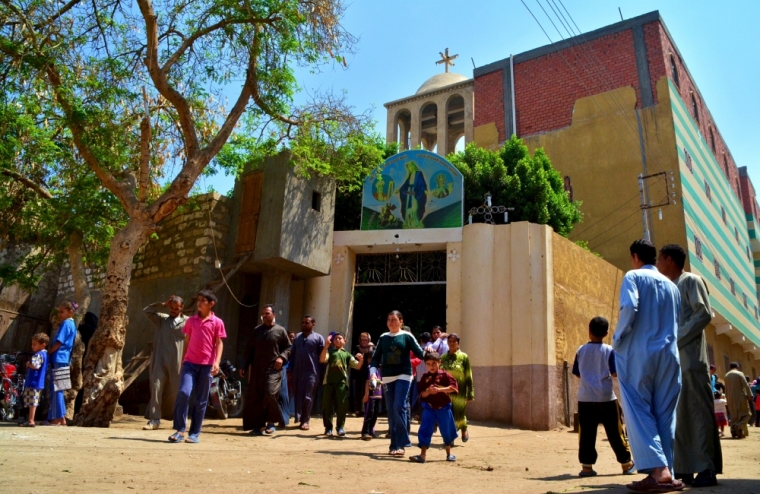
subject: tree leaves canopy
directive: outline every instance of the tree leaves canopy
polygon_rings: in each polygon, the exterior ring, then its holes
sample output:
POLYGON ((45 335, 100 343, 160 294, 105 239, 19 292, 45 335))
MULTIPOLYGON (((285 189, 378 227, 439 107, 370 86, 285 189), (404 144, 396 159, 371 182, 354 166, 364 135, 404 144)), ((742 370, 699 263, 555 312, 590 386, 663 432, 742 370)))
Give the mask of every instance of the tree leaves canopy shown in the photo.
MULTIPOLYGON (((531 156, 527 148, 519 138, 514 136, 497 151, 488 150, 469 144, 464 151, 451 154, 447 157, 460 171, 464 177, 465 201, 465 212, 466 218, 470 209, 482 205, 484 194, 491 192, 493 205, 501 205, 515 208, 509 214, 510 222, 523 221, 550 225, 559 235, 567 236, 583 217, 579 209, 580 201, 571 202, 564 188, 562 177, 553 167, 549 158, 541 147, 531 156)), ((479 218, 475 217, 472 220, 477 222, 479 218)))

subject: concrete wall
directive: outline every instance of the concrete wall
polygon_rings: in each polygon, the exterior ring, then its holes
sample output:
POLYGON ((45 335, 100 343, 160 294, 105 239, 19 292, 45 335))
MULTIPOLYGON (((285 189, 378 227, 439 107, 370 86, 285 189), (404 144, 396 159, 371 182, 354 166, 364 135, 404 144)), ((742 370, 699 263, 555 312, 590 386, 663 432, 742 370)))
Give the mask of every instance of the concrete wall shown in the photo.
POLYGON ((570 405, 570 419, 577 410, 577 396, 579 381, 571 372, 576 352, 579 347, 588 342, 588 323, 593 317, 600 316, 605 317, 610 323, 610 334, 605 340, 609 345, 617 322, 619 307, 619 291, 624 272, 609 263, 561 237, 555 234, 552 238, 554 279, 554 309, 557 381, 563 384, 557 396, 557 422, 566 424, 567 403, 570 405), (569 401, 566 397, 565 382, 569 387, 569 401))

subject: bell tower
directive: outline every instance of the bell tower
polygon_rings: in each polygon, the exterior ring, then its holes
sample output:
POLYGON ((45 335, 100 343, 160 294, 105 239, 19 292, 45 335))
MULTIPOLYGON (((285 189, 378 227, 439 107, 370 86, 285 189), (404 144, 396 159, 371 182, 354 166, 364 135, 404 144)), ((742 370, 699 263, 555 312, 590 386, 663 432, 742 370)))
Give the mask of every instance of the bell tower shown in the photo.
POLYGON ((458 55, 450 55, 448 48, 440 54, 442 58, 435 63, 444 65, 444 72, 436 74, 424 82, 414 95, 384 104, 387 110, 387 127, 386 136, 387 142, 398 142, 400 150, 420 148, 445 156, 454 151, 459 141, 464 138, 464 145, 473 140, 474 83, 472 78, 449 71, 458 55))

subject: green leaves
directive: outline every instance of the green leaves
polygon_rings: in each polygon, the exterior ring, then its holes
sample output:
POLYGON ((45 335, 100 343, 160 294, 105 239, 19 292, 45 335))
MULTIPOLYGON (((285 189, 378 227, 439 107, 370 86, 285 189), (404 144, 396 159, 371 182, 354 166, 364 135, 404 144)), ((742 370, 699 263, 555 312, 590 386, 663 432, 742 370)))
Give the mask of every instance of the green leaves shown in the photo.
MULTIPOLYGON (((483 197, 488 191, 493 195, 492 204, 516 208, 510 214, 510 221, 528 221, 540 224, 549 224, 559 235, 568 236, 574 225, 581 221, 580 203, 570 201, 567 193, 564 189, 562 177, 552 166, 549 158, 540 147, 532 157, 521 140, 513 136, 499 151, 492 151, 477 147, 473 144, 468 145, 465 151, 451 154, 447 157, 464 175, 465 201, 465 216, 471 208, 483 205, 483 197)), ((476 216, 473 221, 479 221, 476 216)))

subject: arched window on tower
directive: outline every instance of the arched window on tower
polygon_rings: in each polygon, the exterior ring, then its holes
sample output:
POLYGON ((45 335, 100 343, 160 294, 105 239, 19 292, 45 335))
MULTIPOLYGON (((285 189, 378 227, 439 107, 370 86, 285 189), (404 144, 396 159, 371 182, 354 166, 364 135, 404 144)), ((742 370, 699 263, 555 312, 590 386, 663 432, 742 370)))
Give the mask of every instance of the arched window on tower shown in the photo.
POLYGON ((420 109, 420 143, 425 150, 434 152, 437 148, 437 135, 438 113, 437 105, 434 103, 428 103, 420 109))
POLYGON ((441 153, 444 155, 454 152, 457 148, 459 140, 464 138, 465 112, 464 98, 460 94, 455 94, 448 99, 446 108, 447 122, 447 148, 445 153, 441 153))
POLYGON ((724 153, 723 158, 723 163, 726 176, 726 177, 730 177, 728 159, 727 161, 727 157, 724 153))
POLYGON ((671 76, 673 81, 677 87, 680 87, 680 83, 676 61, 674 56, 671 52, 670 56, 671 74, 671 76))
POLYGON ((399 112, 396 119, 396 141, 399 145, 399 150, 401 151, 410 149, 411 145, 411 111, 404 109, 399 112))
POLYGON ((697 102, 696 98, 693 92, 691 94, 692 110, 693 116, 696 122, 699 123, 700 119, 699 118, 699 114, 697 102))

